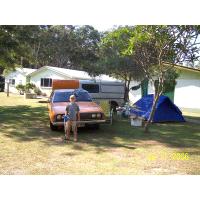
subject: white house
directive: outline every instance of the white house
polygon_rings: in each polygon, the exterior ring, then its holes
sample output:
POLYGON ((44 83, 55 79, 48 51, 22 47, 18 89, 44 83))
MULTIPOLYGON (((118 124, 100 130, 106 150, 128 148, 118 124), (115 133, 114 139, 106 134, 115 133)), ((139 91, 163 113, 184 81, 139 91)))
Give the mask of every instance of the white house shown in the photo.
MULTIPOLYGON (((35 71, 36 71, 36 69, 22 68, 17 68, 15 71, 11 72, 7 75, 5 77, 5 83, 8 82, 9 82, 9 91, 13 93, 17 93, 18 92, 16 88, 17 85, 21 84, 25 85, 27 81, 27 76, 31 73, 35 71)), ((5 84, 5 92, 7 89, 7 84, 5 84)))
POLYGON ((178 67, 178 68, 180 71, 180 76, 177 80, 177 84, 175 88, 175 92, 174 101, 177 106, 185 108, 196 108, 200 109, 200 70, 187 68, 188 67, 178 67))
MULTIPOLYGON (((62 68, 48 66, 44 66, 43 68, 37 69, 19 68, 15 70, 17 71, 12 72, 5 77, 5 81, 10 81, 10 91, 17 94, 16 85, 20 84, 24 84, 28 82, 34 83, 43 93, 49 94, 51 90, 52 80, 55 79, 65 80, 74 79, 81 79, 85 80, 92 79, 101 80, 116 81, 117 80, 106 75, 102 75, 97 77, 91 77, 87 72, 62 68)), ((200 109, 200 70, 196 69, 189 68, 182 66, 177 65, 176 68, 180 71, 180 75, 177 80, 177 84, 175 88, 174 102, 178 107, 183 108, 196 108, 200 109)), ((131 91, 129 94, 131 101, 134 102, 141 98, 141 89, 135 91, 131 91)), ((154 93, 154 88, 152 84, 148 84, 148 94, 154 93)), ((132 81, 130 86, 134 86, 139 83, 132 81)), ((7 86, 5 85, 5 91, 7 86)))
MULTIPOLYGON (((176 66, 178 72, 179 70, 180 75, 176 81, 177 81, 174 94, 174 102, 178 107, 183 108, 195 108, 200 109, 200 70, 177 65, 176 66)), ((131 101, 134 102, 140 99, 141 97, 141 90, 139 89, 140 90, 130 91, 129 96, 131 101)), ((153 94, 155 90, 153 85, 150 82, 148 85, 148 94, 153 94)), ((136 85, 139 83, 132 81, 130 85, 131 87, 136 85)))
MULTIPOLYGON (((14 71, 5 76, 5 82, 9 81, 9 91, 13 93, 17 93, 16 86, 19 84, 26 84, 26 82, 29 82, 34 84, 44 93, 48 95, 50 94, 52 86, 52 80, 55 79, 63 80, 78 79, 86 80, 91 79, 100 80, 111 81, 115 81, 117 80, 113 78, 106 75, 102 75, 94 77, 92 77, 86 72, 78 70, 76 70, 61 68, 49 66, 45 66, 43 67, 38 69, 18 68, 14 71)), ((7 89, 7 84, 5 84, 5 92, 7 89)))

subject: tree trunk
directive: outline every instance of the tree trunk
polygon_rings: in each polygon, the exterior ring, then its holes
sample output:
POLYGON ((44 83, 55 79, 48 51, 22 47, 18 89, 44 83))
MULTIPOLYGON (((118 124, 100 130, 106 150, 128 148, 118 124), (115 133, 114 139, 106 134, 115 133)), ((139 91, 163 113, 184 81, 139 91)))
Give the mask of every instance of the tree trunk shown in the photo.
POLYGON ((146 123, 145 126, 144 132, 147 133, 149 132, 149 127, 152 122, 156 109, 157 103, 160 96, 161 95, 155 94, 154 93, 154 98, 152 107, 151 112, 149 118, 146 123))
POLYGON ((156 110, 157 103, 159 99, 160 95, 161 96, 163 88, 163 78, 160 78, 157 90, 157 92, 155 92, 151 111, 149 118, 146 123, 144 128, 144 132, 147 133, 149 132, 149 127, 153 120, 154 115, 156 110))
POLYGON ((130 84, 130 80, 126 80, 128 81, 125 81, 125 89, 124 98, 124 102, 128 102, 129 100, 129 94, 130 84))
POLYGON ((125 84, 124 93, 124 102, 126 102, 127 94, 126 90, 127 92, 127 80, 125 80, 125 84))

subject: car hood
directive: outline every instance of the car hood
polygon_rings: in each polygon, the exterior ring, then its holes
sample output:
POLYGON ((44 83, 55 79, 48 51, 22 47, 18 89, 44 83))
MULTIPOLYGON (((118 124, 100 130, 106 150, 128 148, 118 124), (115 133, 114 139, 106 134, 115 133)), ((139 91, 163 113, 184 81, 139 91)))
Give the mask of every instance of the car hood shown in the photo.
MULTIPOLYGON (((94 102, 76 102, 80 109, 80 113, 90 113, 103 112, 103 111, 99 105, 94 102)), ((53 110, 55 114, 63 114, 65 113, 66 107, 69 103, 70 102, 59 102, 55 103, 52 103, 52 110, 53 110)))

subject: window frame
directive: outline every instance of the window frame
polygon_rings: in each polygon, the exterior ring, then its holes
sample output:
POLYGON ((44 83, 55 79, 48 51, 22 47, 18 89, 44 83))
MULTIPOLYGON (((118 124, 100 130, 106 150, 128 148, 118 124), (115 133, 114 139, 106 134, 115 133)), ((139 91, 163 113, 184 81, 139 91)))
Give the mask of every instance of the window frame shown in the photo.
POLYGON ((52 78, 42 78, 40 80, 40 87, 43 88, 51 88, 52 86, 52 78), (48 86, 45 86, 45 79, 47 80, 48 79, 48 86))
POLYGON ((92 93, 96 94, 100 93, 100 88, 99 84, 91 83, 93 84, 86 83, 82 83, 82 87, 81 85, 82 89, 83 89, 87 91, 89 92, 87 93, 92 93), (87 89, 84 88, 85 85, 91 86, 95 86, 98 87, 93 89, 98 89, 98 91, 94 92, 93 90, 92 92, 87 89))
POLYGON ((9 85, 11 86, 15 86, 15 79, 9 79, 9 85), (13 84, 13 82, 14 82, 14 83, 13 84))

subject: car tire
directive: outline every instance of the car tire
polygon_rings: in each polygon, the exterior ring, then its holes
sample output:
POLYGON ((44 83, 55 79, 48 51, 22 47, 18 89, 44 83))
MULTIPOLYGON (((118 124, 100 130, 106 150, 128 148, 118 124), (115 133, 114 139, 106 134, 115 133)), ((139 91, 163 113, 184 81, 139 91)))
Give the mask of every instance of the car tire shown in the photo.
POLYGON ((54 126, 50 121, 50 128, 52 131, 56 131, 57 130, 57 126, 54 126))

